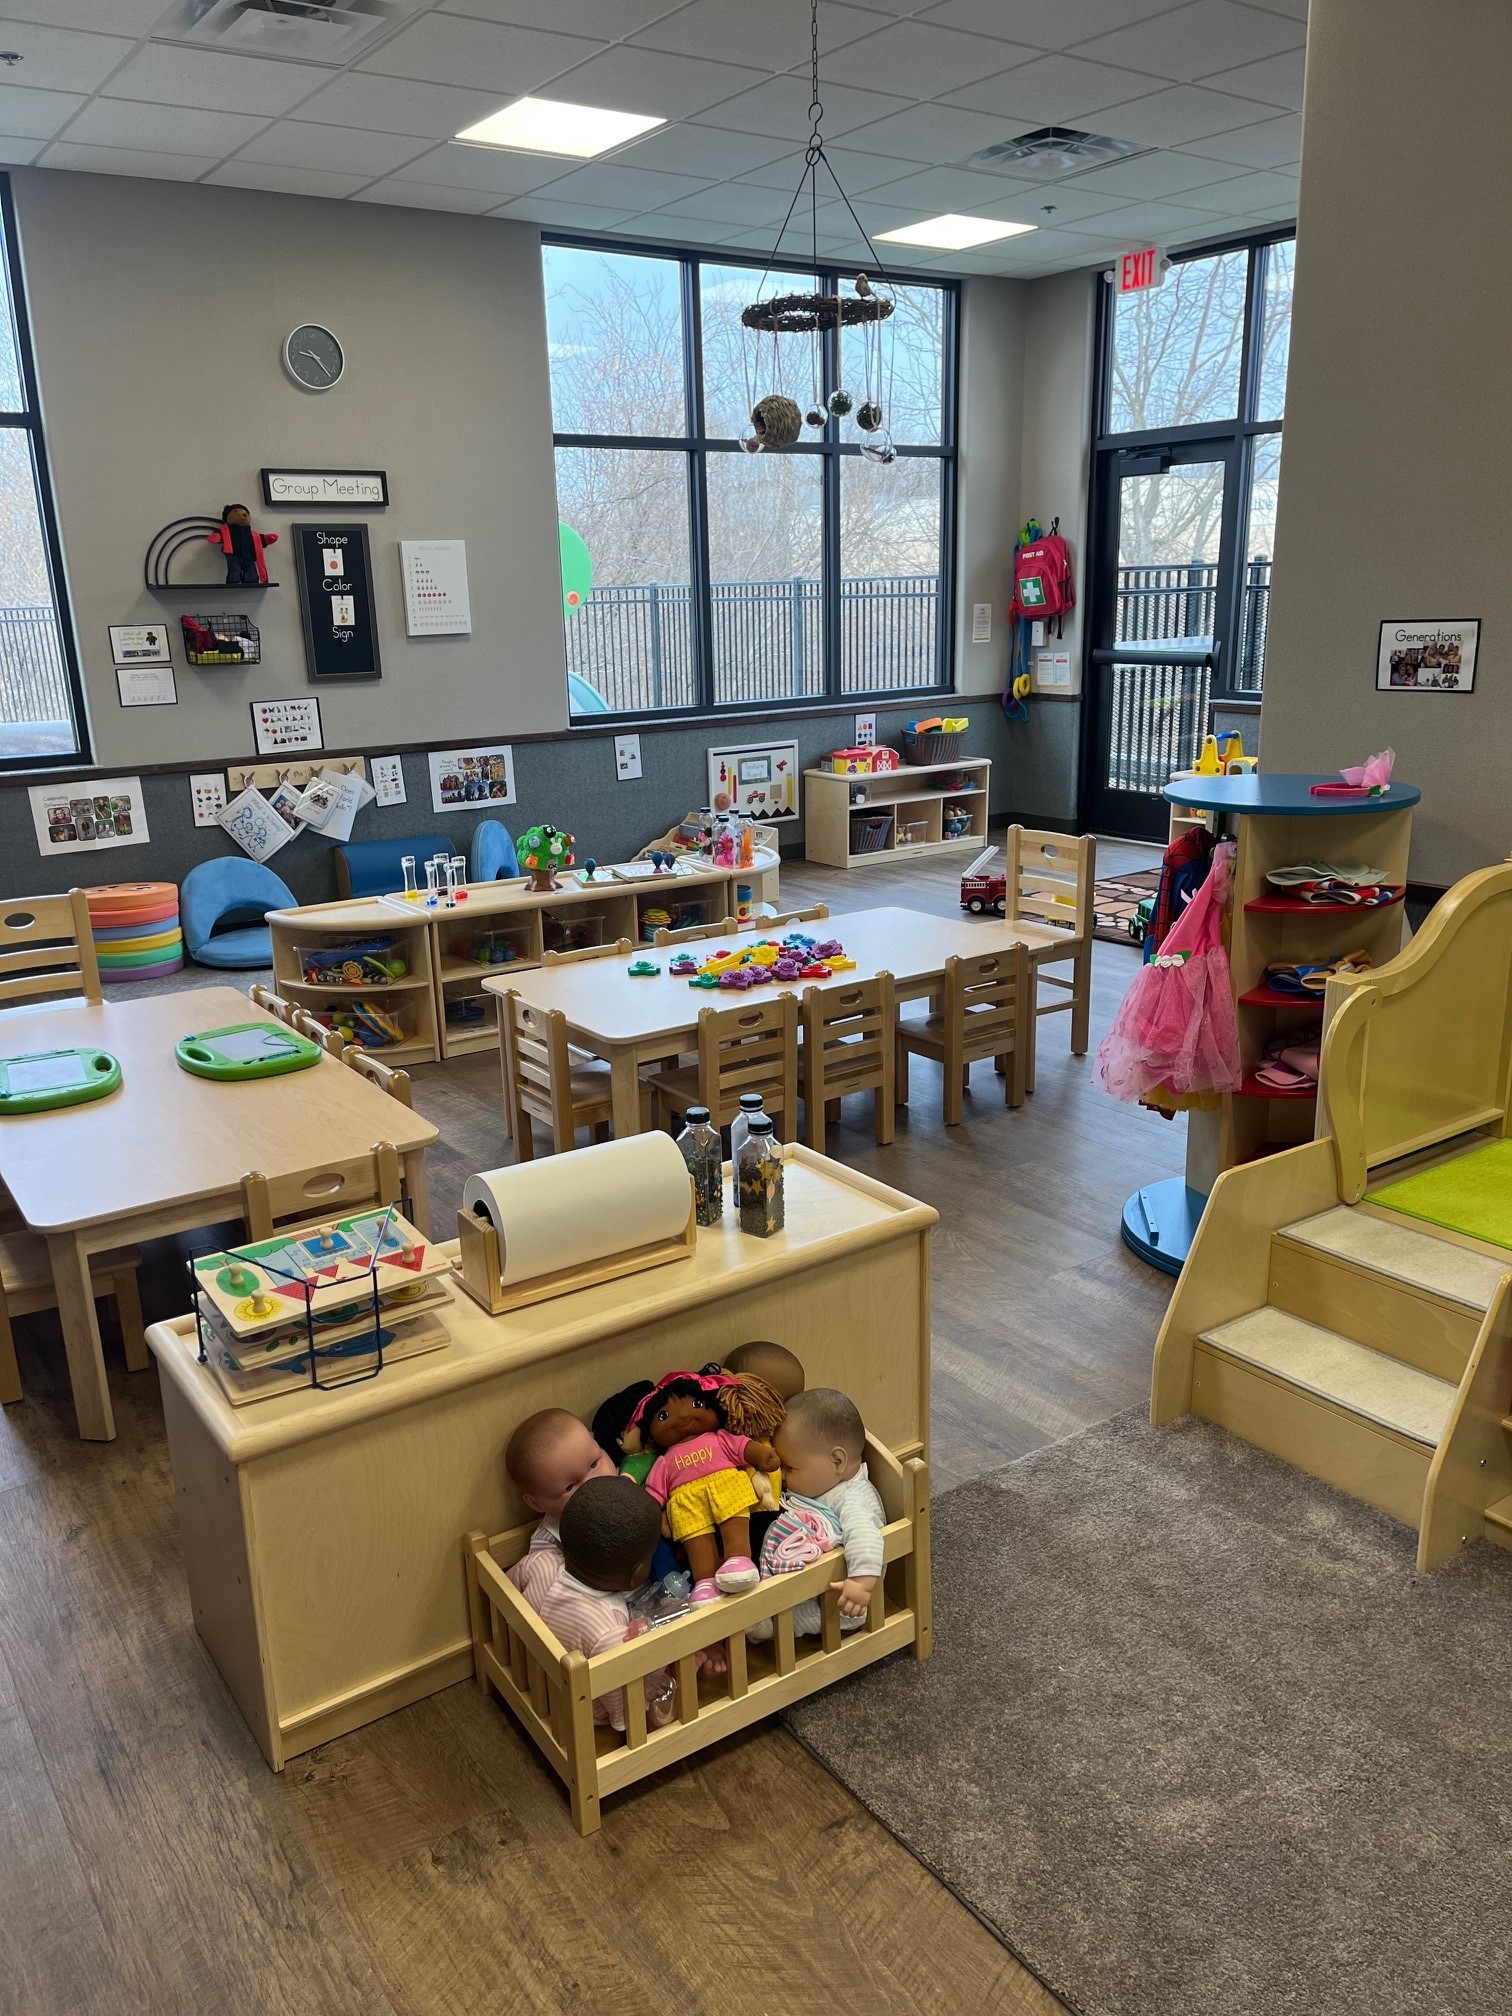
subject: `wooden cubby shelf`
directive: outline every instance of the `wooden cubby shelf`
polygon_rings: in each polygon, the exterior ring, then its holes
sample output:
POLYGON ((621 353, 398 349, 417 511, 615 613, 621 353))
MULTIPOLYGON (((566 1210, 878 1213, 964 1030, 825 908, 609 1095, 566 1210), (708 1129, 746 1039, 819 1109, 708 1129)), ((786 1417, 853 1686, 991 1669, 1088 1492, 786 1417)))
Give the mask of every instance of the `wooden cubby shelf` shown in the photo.
POLYGON ((912 858, 943 851, 981 850, 987 839, 991 759, 961 757, 950 761, 853 776, 818 768, 805 771, 805 827, 807 860, 839 868, 903 857, 912 858), (892 820, 883 845, 856 846, 855 822, 878 818, 892 820), (971 814, 965 832, 947 838, 944 829, 944 806, 960 802, 971 814), (958 789, 946 789, 940 779, 958 775, 968 780, 958 789), (908 826, 923 828, 917 838, 900 837, 908 826), (853 803, 852 793, 864 792, 864 803, 853 803))

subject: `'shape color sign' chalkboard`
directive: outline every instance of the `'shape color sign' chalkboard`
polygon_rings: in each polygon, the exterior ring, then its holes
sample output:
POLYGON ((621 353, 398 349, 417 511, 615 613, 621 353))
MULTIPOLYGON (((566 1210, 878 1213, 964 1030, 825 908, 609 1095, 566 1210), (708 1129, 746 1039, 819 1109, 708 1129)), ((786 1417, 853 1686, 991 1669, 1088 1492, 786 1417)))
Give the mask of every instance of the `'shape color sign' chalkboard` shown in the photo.
POLYGON ((309 677, 314 681, 381 677, 367 528, 360 525, 295 524, 292 529, 297 564, 309 677))

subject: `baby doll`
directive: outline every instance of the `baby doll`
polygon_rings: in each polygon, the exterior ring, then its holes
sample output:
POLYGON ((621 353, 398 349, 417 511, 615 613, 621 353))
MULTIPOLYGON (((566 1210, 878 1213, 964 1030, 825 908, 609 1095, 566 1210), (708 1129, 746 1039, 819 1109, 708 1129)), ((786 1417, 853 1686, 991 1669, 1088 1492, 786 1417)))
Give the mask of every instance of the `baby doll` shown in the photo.
POLYGON ((665 1508, 672 1539, 684 1546, 695 1581, 692 1602, 698 1604, 755 1587, 760 1574, 750 1556, 750 1511, 759 1501, 746 1464, 768 1473, 778 1468, 777 1451, 768 1443, 730 1426, 729 1410, 733 1401, 737 1416, 752 1397, 742 1391, 742 1382, 727 1375, 702 1375, 684 1372, 666 1375, 638 1405, 631 1424, 659 1453, 646 1479, 645 1490, 665 1508))
MULTIPOLYGON (((816 1388, 794 1394, 775 1440, 783 1472, 783 1505, 762 1546, 761 1571, 765 1575, 793 1572, 843 1544, 846 1575, 829 1586, 837 1591, 841 1631, 854 1631, 864 1621, 873 1590, 883 1570, 885 1513, 864 1462, 865 1430, 859 1411, 848 1397, 834 1389, 816 1388)), ((821 1630, 821 1605, 808 1599, 794 1610, 795 1632, 813 1636, 821 1630)), ((770 1639, 774 1626, 765 1618, 746 1634, 753 1639, 770 1639)))
MULTIPOLYGON (((611 1476, 586 1479, 562 1509, 560 1538, 564 1565, 539 1604, 542 1620, 566 1649, 593 1656, 640 1634, 632 1630, 629 1598, 649 1580, 652 1557, 660 1534, 660 1513, 656 1502, 629 1478, 611 1476)), ((644 1677, 650 1726, 661 1727, 671 1720, 675 1705, 672 1677, 664 1666, 644 1677)), ((623 1688, 594 1700, 594 1721, 623 1731, 627 1723, 623 1688)))
POLYGON ((754 1377, 764 1382, 785 1403, 804 1388, 806 1381, 804 1367, 795 1355, 781 1344, 767 1340, 750 1340, 735 1347, 727 1354, 722 1367, 713 1365, 703 1368, 706 1373, 721 1370, 744 1377, 754 1377))
POLYGON ((505 1449, 506 1472, 527 1506, 541 1516, 526 1554, 506 1572, 518 1591, 537 1610, 563 1567, 558 1523, 566 1505, 581 1484, 591 1478, 613 1478, 615 1462, 577 1418, 561 1408, 538 1411, 516 1427, 505 1449))
MULTIPOLYGON (((638 1405, 653 1390, 651 1381, 640 1379, 604 1400, 592 1416, 592 1431, 596 1441, 615 1458, 620 1473, 643 1485, 656 1459, 656 1450, 642 1448, 640 1431, 630 1425, 638 1405)), ((664 1537, 659 1543, 652 1567, 652 1580, 658 1582, 679 1569, 680 1563, 669 1542, 664 1537)))

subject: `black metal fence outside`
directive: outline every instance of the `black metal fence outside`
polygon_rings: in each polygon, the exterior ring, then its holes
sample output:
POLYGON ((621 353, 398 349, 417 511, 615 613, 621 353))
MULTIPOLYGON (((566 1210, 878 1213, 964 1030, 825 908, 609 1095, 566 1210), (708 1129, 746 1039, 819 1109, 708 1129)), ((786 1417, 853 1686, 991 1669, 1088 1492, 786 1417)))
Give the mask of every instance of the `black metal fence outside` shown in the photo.
POLYGON ((69 687, 58 620, 51 605, 0 607, 0 724, 28 724, 71 721, 69 687))

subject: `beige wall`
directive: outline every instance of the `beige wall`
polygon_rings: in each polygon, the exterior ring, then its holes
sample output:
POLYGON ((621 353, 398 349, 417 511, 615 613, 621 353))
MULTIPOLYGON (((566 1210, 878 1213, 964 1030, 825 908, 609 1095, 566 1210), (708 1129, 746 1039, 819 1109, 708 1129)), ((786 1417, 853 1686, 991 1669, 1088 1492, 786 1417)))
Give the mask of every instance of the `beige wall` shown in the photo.
POLYGON ((1009 640, 1005 611, 1010 589, 1010 567, 1019 514, 1024 408, 1025 326, 1031 283, 975 277, 964 281, 961 294, 961 381, 958 441, 956 684, 963 693, 1001 693, 1006 680, 1009 640), (987 602, 993 609, 991 639, 986 644, 972 644, 972 607, 987 602))
POLYGON ((1444 884, 1512 849, 1512 554, 1512 397, 1512 262, 1508 256, 1508 206, 1512 191, 1512 125, 1505 100, 1512 71, 1512 8, 1498 0, 1311 0, 1296 282, 1263 728, 1266 767, 1327 770, 1389 744, 1398 750, 1397 776, 1422 788, 1411 866, 1415 878, 1444 884), (1482 619, 1475 691, 1470 697, 1375 693, 1373 675, 1381 620, 1468 616, 1482 619))
MULTIPOLYGON (((106 766, 251 755, 250 699, 309 694, 289 523, 344 514, 263 510, 258 470, 270 465, 384 468, 393 502, 368 517, 383 663, 382 682, 322 687, 324 737, 331 748, 520 734, 566 727, 549 402, 538 235, 526 226, 445 214, 96 175, 17 170, 13 179, 53 475, 98 761, 106 766), (270 556, 280 588, 230 603, 248 607, 262 634, 263 664, 247 671, 189 669, 174 646, 180 702, 174 710, 119 708, 106 627, 224 606, 214 587, 198 603, 150 595, 142 586, 143 554, 154 531, 178 516, 219 513, 225 501, 247 501, 259 526, 286 534, 270 556), (402 536, 467 539, 473 627, 470 638, 406 638, 397 543, 402 536), (281 342, 301 320, 325 321, 344 343, 348 368, 332 392, 304 394, 283 373, 281 342)), ((211 582, 222 578, 210 552, 200 564, 211 582)))
POLYGON ((1096 272, 1082 271, 1052 276, 1029 285, 1026 322, 1023 437, 1020 521, 1034 514, 1047 529, 1059 514, 1062 534, 1070 540, 1076 572, 1077 612, 1064 623, 1064 637, 1056 639, 1055 648, 1071 652, 1072 693, 1081 691, 1081 617, 1085 594, 1086 525, 1090 458, 1095 289, 1099 283, 1096 272))

